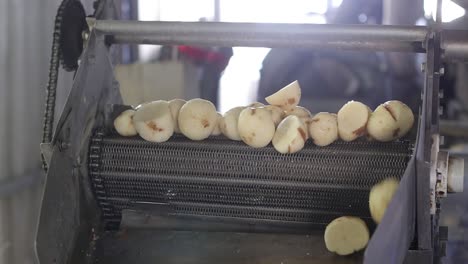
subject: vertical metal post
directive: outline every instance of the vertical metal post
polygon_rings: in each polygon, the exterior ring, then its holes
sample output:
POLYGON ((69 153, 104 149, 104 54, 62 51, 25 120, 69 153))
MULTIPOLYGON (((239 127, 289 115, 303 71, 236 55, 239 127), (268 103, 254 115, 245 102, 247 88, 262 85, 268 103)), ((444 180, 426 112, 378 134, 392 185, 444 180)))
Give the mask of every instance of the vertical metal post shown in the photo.
POLYGON ((434 232, 437 232, 437 221, 437 214, 431 216, 430 211, 430 175, 431 147, 433 144, 433 135, 438 136, 439 110, 439 89, 441 62, 440 26, 441 16, 441 0, 437 1, 436 23, 433 27, 426 42, 426 52, 427 50, 425 69, 425 80, 423 94, 423 103, 421 109, 421 122, 420 134, 418 140, 417 161, 417 223, 418 245, 419 250, 427 250, 432 251, 436 242, 432 240, 434 232))
POLYGON ((221 7, 220 0, 214 0, 214 20, 215 22, 219 22, 220 20, 221 7))

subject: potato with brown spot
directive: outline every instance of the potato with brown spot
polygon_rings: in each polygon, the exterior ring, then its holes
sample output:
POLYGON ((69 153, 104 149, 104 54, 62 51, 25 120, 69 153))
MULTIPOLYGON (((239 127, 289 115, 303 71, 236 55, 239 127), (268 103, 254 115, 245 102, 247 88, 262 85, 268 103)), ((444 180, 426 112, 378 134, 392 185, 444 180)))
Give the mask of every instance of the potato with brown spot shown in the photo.
POLYGON ((392 115, 395 118, 398 125, 399 131, 396 132, 396 137, 399 138, 403 137, 405 135, 410 131, 413 126, 414 122, 414 115, 412 111, 407 105, 400 101, 394 100, 385 103, 387 109, 392 115))
POLYGON ((304 146, 307 139, 306 128, 305 124, 295 115, 290 115, 283 119, 278 126, 272 141, 274 147, 278 152, 283 153, 294 153, 300 151, 304 146))
POLYGON ((136 111, 133 117, 133 122, 136 130, 140 136, 144 139, 148 141, 155 142, 164 142, 168 140, 173 134, 174 130, 174 124, 168 102, 160 100, 148 103, 142 104, 136 111))
POLYGON ((178 122, 180 130, 186 137, 192 140, 202 140, 208 138, 211 134, 217 124, 218 117, 215 106, 210 102, 206 100, 197 98, 190 100, 183 105, 179 111, 178 122))
POLYGON ((367 123, 372 112, 369 107, 364 104, 360 102, 354 101, 350 101, 341 108, 337 114, 338 130, 339 136, 342 140, 347 141, 352 141, 358 138, 367 134, 367 128, 366 130, 367 123))
POLYGON ((286 111, 290 111, 294 109, 294 107, 298 105, 301 97, 301 89, 299 84, 297 80, 296 80, 273 94, 265 98, 265 99, 270 105, 274 105, 279 107, 286 111))
POLYGON ((169 106, 174 123, 174 132, 176 133, 180 133, 180 130, 178 124, 178 117, 180 109, 186 102, 185 100, 181 99, 174 99, 170 101, 169 102, 169 106))
POLYGON ((275 132, 275 125, 272 119, 270 111, 263 107, 256 108, 246 108, 241 111, 239 115, 238 122, 238 131, 241 138, 243 142, 250 146, 257 148, 264 147, 268 145, 271 141, 275 132))
POLYGON ((370 116, 367 126, 367 131, 372 138, 379 141, 386 142, 397 139, 405 135, 411 128, 414 122, 414 117, 410 108, 400 101, 390 101, 378 106, 370 116))
POLYGON ((336 114, 332 114, 327 112, 321 112, 316 114, 313 118, 309 120, 308 125, 308 130, 309 134, 315 145, 322 146, 326 146, 331 144, 338 139, 338 125, 337 118, 336 114))
POLYGON ((133 117, 135 113, 135 110, 131 109, 130 109, 123 111, 114 121, 114 127, 119 135, 124 136, 133 136, 137 135, 137 132, 134 126, 133 121, 133 117))

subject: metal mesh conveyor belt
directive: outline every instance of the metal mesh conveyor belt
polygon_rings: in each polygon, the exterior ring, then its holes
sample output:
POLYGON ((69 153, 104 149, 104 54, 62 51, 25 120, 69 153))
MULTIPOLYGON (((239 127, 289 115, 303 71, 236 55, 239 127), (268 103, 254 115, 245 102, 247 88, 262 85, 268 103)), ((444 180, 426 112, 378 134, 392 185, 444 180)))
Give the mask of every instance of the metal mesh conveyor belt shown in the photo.
POLYGON ((277 224, 326 224, 336 217, 344 215, 354 215, 369 219, 368 198, 369 189, 377 182, 388 177, 401 177, 410 158, 413 146, 407 141, 383 143, 360 140, 353 142, 338 142, 326 147, 316 147, 309 140, 304 149, 295 154, 284 155, 277 152, 272 146, 256 149, 239 142, 217 137, 197 142, 177 135, 164 143, 151 143, 138 138, 125 138, 113 135, 107 136, 98 132, 91 141, 89 163, 90 176, 97 200, 102 210, 104 219, 111 228, 118 226, 121 217, 122 209, 134 209, 149 208, 156 213, 163 204, 165 215, 191 217, 212 217, 225 220, 253 222, 260 221, 277 224))

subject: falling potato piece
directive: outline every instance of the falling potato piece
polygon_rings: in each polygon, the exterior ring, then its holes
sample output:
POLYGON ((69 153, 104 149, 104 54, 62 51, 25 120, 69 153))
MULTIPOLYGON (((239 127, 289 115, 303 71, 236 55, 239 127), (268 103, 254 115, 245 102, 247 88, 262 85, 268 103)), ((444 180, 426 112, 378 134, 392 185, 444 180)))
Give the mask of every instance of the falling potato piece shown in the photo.
POLYGON ((237 141, 241 140, 241 138, 238 132, 238 120, 240 112, 246 108, 244 107, 236 107, 231 109, 224 114, 223 118, 219 124, 220 128, 221 131, 223 135, 232 140, 237 140, 237 141))
POLYGON ((398 124, 399 130, 396 134, 396 138, 400 138, 407 134, 411 129, 413 125, 414 121, 414 116, 412 110, 405 104, 401 102, 396 100, 392 100, 385 103, 384 106, 395 120, 396 120, 397 124, 398 124))
POLYGON ((217 113, 217 119, 216 124, 211 134, 211 135, 216 136, 220 135, 221 134, 220 125, 221 121, 223 118, 223 116, 219 113, 217 113))
POLYGON ((325 146, 329 145, 338 139, 338 127, 337 118, 336 114, 332 114, 327 112, 321 112, 317 114, 307 122, 308 126, 308 130, 309 134, 313 141, 315 145, 321 146, 325 146))
POLYGON ((266 106, 262 103, 258 102, 253 102, 255 103, 252 103, 246 106, 249 107, 261 107, 266 106))
POLYGON ((264 147, 268 145, 271 141, 275 133, 275 125, 272 119, 270 111, 263 107, 259 107, 255 108, 249 107, 242 110, 239 115, 238 122, 238 129, 239 135, 244 143, 250 146, 257 148, 264 147))
POLYGON ((180 133, 180 130, 178 124, 178 117, 180 109, 186 102, 185 100, 181 99, 174 99, 170 101, 169 102, 169 106, 174 123, 174 132, 176 133, 180 133))
POLYGON ((119 135, 124 136, 133 136, 137 135, 137 132, 133 124, 133 117, 135 113, 135 110, 131 109, 130 109, 123 111, 114 121, 114 126, 119 135))
POLYGON ((325 230, 324 238, 326 247, 330 252, 333 252, 339 255, 349 255, 357 251, 364 249, 367 245, 370 236, 368 228, 363 220, 359 218, 355 217, 347 216, 337 218, 328 224, 325 230))
POLYGON ((301 96, 301 89, 299 84, 297 80, 281 89, 275 93, 265 98, 266 101, 271 105, 280 106, 284 111, 289 111, 293 110, 295 106, 297 106, 300 100, 301 96))
POLYGON ((295 153, 303 148, 308 136, 305 124, 296 116, 292 115, 283 119, 278 126, 273 138, 272 143, 275 149, 279 152, 284 154, 287 153, 295 153))
POLYGON ((136 111, 133 117, 133 122, 136 130, 140 136, 144 139, 148 141, 155 142, 164 142, 168 140, 173 134, 174 130, 174 124, 171 113, 169 107, 169 103, 166 101, 160 101, 162 100, 148 103, 142 104, 136 111))
POLYGON ((273 121, 275 125, 275 128, 281 122, 285 115, 284 111, 280 107, 272 105, 268 105, 264 107, 270 111, 271 116, 273 121))
POLYGON ((366 135, 366 128, 368 120, 372 112, 371 111, 368 106, 356 101, 350 101, 343 106, 339 111, 337 115, 339 137, 345 141, 352 141, 358 138, 358 137, 366 135))
POLYGON ((369 199, 369 206, 371 215, 374 221, 379 224, 383 218, 386 210, 399 186, 399 181, 394 178, 388 178, 373 186, 370 192, 369 199))
POLYGON ((217 114, 215 106, 209 101, 202 99, 199 98, 190 100, 184 104, 181 108, 179 112, 178 121, 180 131, 188 138, 192 140, 202 140, 208 138, 211 134, 217 124, 217 114))

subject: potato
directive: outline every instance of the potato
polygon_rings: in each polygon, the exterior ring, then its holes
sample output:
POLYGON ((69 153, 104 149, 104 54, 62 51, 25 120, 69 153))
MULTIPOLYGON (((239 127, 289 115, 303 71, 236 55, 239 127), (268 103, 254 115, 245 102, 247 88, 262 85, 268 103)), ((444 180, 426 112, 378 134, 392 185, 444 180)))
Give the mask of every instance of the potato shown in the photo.
POLYGON ((174 124, 169 107, 169 103, 166 101, 161 101, 161 100, 140 105, 136 111, 133 117, 133 122, 136 130, 140 136, 144 139, 148 141, 155 142, 164 142, 168 140, 173 134, 174 130, 174 124))
POLYGON ((238 120, 240 112, 246 108, 244 107, 236 107, 231 109, 224 114, 223 118, 219 124, 220 128, 221 131, 223 135, 232 140, 241 140, 240 136, 238 132, 238 120))
POLYGON ((170 101, 169 102, 169 106, 174 123, 174 132, 176 133, 180 133, 180 130, 178 124, 178 117, 180 109, 186 102, 185 100, 181 99, 174 99, 170 101))
POLYGON ((220 124, 223 117, 220 113, 217 113, 217 119, 216 124, 211 134, 211 135, 216 136, 221 135, 220 124))
POLYGON ((364 249, 367 245, 370 236, 368 228, 363 220, 359 218, 355 217, 347 216, 343 216, 338 218, 334 220, 326 226, 324 237, 326 248, 331 252, 333 252, 339 255, 349 255, 357 251, 364 249))
POLYGON ((369 118, 367 125, 367 131, 369 136, 373 139, 378 141, 387 142, 395 139, 398 134, 400 130, 396 121, 392 116, 390 112, 385 108, 385 105, 381 104, 374 111, 369 118))
POLYGON ((414 116, 411 109, 405 104, 401 102, 396 100, 392 100, 385 103, 384 106, 396 121, 398 125, 399 129, 398 134, 397 132, 396 138, 400 138, 407 134, 411 129, 413 125, 414 121, 414 116))
POLYGON ((271 105, 280 106, 283 110, 288 111, 293 110, 295 106, 297 106, 300 100, 301 96, 301 89, 299 84, 298 81, 295 81, 281 89, 275 93, 265 98, 266 101, 271 105))
POLYGON ((337 118, 336 114, 332 114, 327 112, 321 112, 317 114, 307 122, 308 126, 308 130, 309 134, 313 141, 315 145, 321 146, 325 146, 329 145, 338 139, 338 127, 337 118))
POLYGON ((135 110, 131 109, 130 109, 123 111, 114 121, 114 127, 119 135, 124 136, 133 136, 137 135, 137 132, 134 126, 133 121, 133 117, 135 113, 135 110))
POLYGON ((285 116, 294 115, 298 117, 302 120, 306 120, 313 117, 310 111, 305 108, 301 106, 297 106, 292 109, 293 110, 287 111, 285 111, 285 116))
POLYGON ((383 218, 385 212, 399 186, 399 181, 394 178, 389 178, 373 186, 370 192, 369 199, 369 206, 371 215, 374 221, 379 224, 383 218))
POLYGON ((217 114, 215 106, 210 102, 203 99, 198 98, 190 100, 183 105, 179 111, 178 122, 181 133, 191 140, 202 140, 208 138, 211 134, 217 124, 217 114))
POLYGON ((278 126, 273 138, 272 143, 275 149, 279 152, 284 154, 287 153, 294 153, 302 149, 307 139, 307 132, 305 124, 300 120, 297 116, 291 115, 282 120, 278 126))
POLYGON ((243 142, 250 146, 257 148, 264 147, 268 145, 271 141, 275 133, 275 125, 272 119, 270 111, 263 107, 253 108, 249 107, 242 110, 239 115, 238 122, 238 132, 243 142))
POLYGON ((379 105, 371 115, 367 125, 367 129, 369 136, 378 141, 387 142, 397 139, 405 135, 411 128, 414 122, 414 116, 410 108, 401 102, 397 101, 390 101, 383 104, 379 105))
POLYGON ((341 139, 345 141, 352 141, 358 138, 358 137, 366 135, 366 128, 368 120, 371 114, 371 111, 368 106, 356 101, 350 101, 343 106, 339 111, 337 115, 338 127, 338 132, 341 139))
POLYGON ((277 106, 269 105, 264 107, 270 111, 272 119, 275 125, 275 128, 281 122, 285 115, 284 111, 279 107, 277 106))

